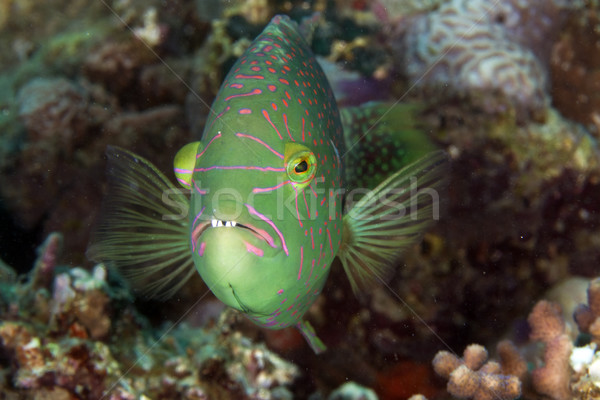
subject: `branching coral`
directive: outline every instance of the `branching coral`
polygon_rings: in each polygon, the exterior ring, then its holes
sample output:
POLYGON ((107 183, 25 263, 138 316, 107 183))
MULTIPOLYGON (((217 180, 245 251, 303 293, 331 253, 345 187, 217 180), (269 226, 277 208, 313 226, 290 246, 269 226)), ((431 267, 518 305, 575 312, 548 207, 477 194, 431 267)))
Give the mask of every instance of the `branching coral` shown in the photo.
MULTIPOLYGON (((448 351, 441 351, 437 353, 433 361, 434 370, 441 376, 449 379, 447 387, 449 393, 456 397, 463 399, 484 400, 510 400, 515 399, 521 395, 521 380, 516 376, 510 375, 502 364, 492 361, 486 361, 488 357, 487 351, 482 345, 472 344, 465 349, 462 360, 448 351)), ((523 362, 518 353, 511 348, 505 347, 503 360, 511 370, 521 371, 523 362), (508 360, 513 356, 517 358, 508 360)))
POLYGON ((570 375, 569 359, 573 346, 566 330, 560 307, 553 303, 543 300, 537 303, 528 317, 528 321, 531 328, 530 339, 543 342, 545 346, 544 355, 544 366, 535 369, 531 374, 533 386, 537 392, 546 395, 555 400, 567 400, 571 398, 571 392, 569 387, 570 375))
POLYGON ((600 345, 600 278, 597 278, 591 282, 590 282, 587 293, 588 299, 588 304, 586 305, 582 304, 577 307, 574 313, 575 320, 581 332, 590 334, 593 342, 600 345))

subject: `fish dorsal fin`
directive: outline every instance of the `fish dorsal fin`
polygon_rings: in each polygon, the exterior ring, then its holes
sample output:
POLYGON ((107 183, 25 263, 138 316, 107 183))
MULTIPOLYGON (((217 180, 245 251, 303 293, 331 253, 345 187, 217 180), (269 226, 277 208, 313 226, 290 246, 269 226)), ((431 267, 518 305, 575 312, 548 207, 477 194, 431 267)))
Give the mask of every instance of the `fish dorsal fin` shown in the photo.
POLYGON ((130 281, 135 289, 150 297, 163 299, 171 296, 181 288, 195 272, 188 243, 188 224, 187 211, 189 207, 189 201, 184 193, 185 189, 176 188, 156 167, 142 157, 121 148, 109 146, 107 152, 108 191, 90 244, 86 253, 89 259, 115 267, 130 281))
POLYGON ((355 107, 347 107, 340 110, 347 151, 343 158, 346 174, 347 188, 366 188, 373 189, 393 172, 397 171, 436 149, 419 125, 418 113, 422 107, 415 103, 401 103, 393 104, 381 102, 371 102, 355 107))
POLYGON ((439 218, 441 191, 445 185, 446 170, 448 166, 447 155, 442 151, 435 151, 407 166, 392 175, 353 205, 346 203, 347 210, 343 220, 342 244, 338 253, 353 290, 358 296, 373 285, 372 284, 385 279, 391 275, 395 261, 404 249, 418 241, 425 230, 439 218))

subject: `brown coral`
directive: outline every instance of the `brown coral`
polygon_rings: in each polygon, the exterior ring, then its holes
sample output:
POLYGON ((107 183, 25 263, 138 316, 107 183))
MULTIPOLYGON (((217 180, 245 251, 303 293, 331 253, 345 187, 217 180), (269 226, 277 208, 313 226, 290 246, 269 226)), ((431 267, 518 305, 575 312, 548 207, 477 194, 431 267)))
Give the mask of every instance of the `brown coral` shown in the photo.
POLYGON ((581 304, 574 310, 574 318, 581 332, 590 334, 593 342, 600 345, 600 277, 590 282, 587 292, 588 300, 588 305, 581 304))
POLYGON ((492 361, 486 361, 488 357, 487 351, 482 345, 472 344, 465 349, 462 360, 448 351, 441 351, 437 353, 433 361, 434 370, 441 376, 449 379, 447 390, 453 396, 464 399, 483 400, 510 400, 515 399, 521 395, 521 381, 517 376, 507 375, 503 367, 499 363, 492 361))
POLYGON ((540 341, 545 344, 544 359, 544 366, 535 369, 532 373, 532 382, 536 391, 555 400, 567 400, 571 398, 571 394, 569 386, 570 376, 569 358, 572 350, 572 343, 566 331, 560 307, 556 304, 543 300, 537 303, 528 317, 528 321, 531 328, 530 339, 540 341))

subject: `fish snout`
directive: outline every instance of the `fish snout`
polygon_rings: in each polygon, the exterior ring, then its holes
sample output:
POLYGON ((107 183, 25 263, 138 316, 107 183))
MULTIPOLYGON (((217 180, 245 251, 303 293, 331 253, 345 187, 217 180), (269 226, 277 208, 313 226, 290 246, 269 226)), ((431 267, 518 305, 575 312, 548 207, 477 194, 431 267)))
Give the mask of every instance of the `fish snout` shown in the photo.
POLYGON ((231 197, 214 203, 212 208, 213 212, 213 218, 222 221, 238 221, 242 219, 242 215, 245 211, 243 204, 236 199, 231 197))

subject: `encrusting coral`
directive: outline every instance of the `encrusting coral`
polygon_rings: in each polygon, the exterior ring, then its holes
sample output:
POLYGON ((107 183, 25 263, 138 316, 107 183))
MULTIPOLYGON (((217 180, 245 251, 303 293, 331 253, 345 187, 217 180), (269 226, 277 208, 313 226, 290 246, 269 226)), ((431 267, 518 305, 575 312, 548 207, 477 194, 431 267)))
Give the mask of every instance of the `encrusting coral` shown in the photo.
POLYGON ((567 332, 560 307, 553 303, 543 300, 537 303, 529 315, 528 320, 531 329, 530 340, 544 342, 544 365, 532 371, 531 376, 533 387, 537 392, 548 396, 554 400, 571 400, 571 392, 569 387, 571 371, 569 361, 573 345, 567 332))
POLYGON ((598 345, 600 345, 600 277, 590 282, 587 293, 588 299, 588 305, 581 304, 575 309, 574 316, 576 322, 581 332, 590 334, 592 341, 598 345))
POLYGON ((392 35, 392 46, 397 56, 397 64, 412 82, 418 85, 446 87, 452 95, 473 96, 484 110, 492 112, 501 112, 514 103, 519 113, 536 115, 544 111, 549 103, 549 97, 546 91, 548 71, 547 67, 552 39, 563 16, 559 3, 554 0, 531 2, 508 0, 493 2, 478 0, 452 0, 442 5, 435 11, 417 16, 408 21, 402 20, 397 29, 407 31, 392 35))
POLYGON ((512 400, 518 398, 521 394, 521 380, 512 372, 521 374, 525 369, 524 362, 516 350, 509 343, 503 343, 502 350, 501 363, 487 361, 488 357, 487 351, 483 346, 476 344, 468 345, 464 351, 462 359, 447 351, 441 351, 437 353, 433 361, 433 366, 436 373, 441 376, 449 379, 447 389, 450 394, 461 399, 486 400, 512 400))

